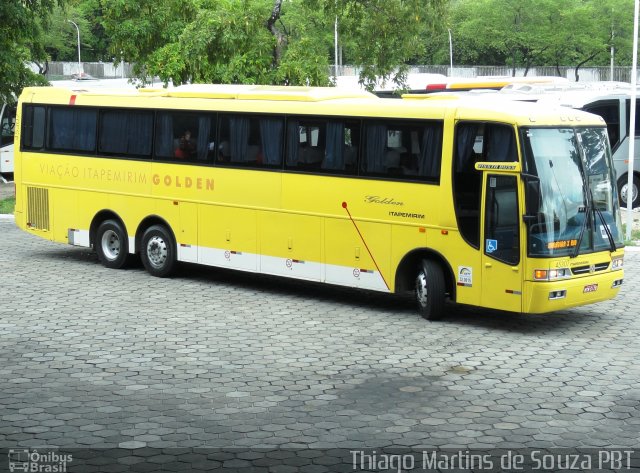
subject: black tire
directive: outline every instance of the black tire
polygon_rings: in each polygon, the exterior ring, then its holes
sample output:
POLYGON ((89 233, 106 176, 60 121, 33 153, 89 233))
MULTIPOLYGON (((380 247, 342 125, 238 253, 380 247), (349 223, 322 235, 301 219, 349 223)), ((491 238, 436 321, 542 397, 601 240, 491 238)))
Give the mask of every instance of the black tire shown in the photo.
MULTIPOLYGON (((627 183, 628 185, 627 174, 618 180, 618 190, 620 205, 623 209, 627 207, 627 183)), ((634 174, 633 179, 633 191, 632 195, 636 195, 632 203, 632 208, 640 207, 640 178, 634 174)))
POLYGON ((146 230, 143 235, 140 248, 140 254, 142 262, 145 268, 152 276, 159 277, 166 277, 170 275, 175 268, 176 262, 176 245, 171 232, 161 225, 153 225, 146 230))
POLYGON ((431 260, 423 260, 419 266, 415 284, 415 294, 419 312, 422 317, 428 320, 439 320, 443 318, 445 314, 445 282, 443 272, 441 266, 437 263, 431 260))
POLYGON ((115 220, 106 220, 99 225, 96 231, 94 246, 99 260, 106 268, 119 269, 124 268, 129 263, 128 242, 128 238, 126 232, 120 223, 115 220))

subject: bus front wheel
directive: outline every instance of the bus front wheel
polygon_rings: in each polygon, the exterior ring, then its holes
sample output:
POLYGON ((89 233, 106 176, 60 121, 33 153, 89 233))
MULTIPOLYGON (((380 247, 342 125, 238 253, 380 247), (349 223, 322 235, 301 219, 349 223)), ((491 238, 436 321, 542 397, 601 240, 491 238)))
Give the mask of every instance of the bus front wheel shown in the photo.
POLYGON ((146 230, 143 235, 141 245, 141 259, 144 266, 151 275, 158 277, 167 277, 173 272, 176 262, 176 246, 173 238, 170 232, 162 225, 153 225, 146 230))
POLYGON ((128 241, 126 233, 120 223, 115 220, 106 220, 100 224, 96 232, 95 243, 96 252, 101 263, 106 267, 116 269, 120 269, 126 266, 129 257, 128 250, 128 241))
POLYGON ((445 282, 443 272, 441 266, 437 263, 431 260, 423 260, 419 266, 415 284, 415 293, 419 311, 422 317, 428 320, 438 320, 443 318, 445 307, 445 282))
MULTIPOLYGON (((618 191, 620 200, 620 204, 622 208, 627 208, 627 201, 629 194, 627 175, 618 180, 618 191)), ((632 208, 640 207, 640 179, 634 174, 632 181, 632 188, 631 192, 632 204, 632 208)))

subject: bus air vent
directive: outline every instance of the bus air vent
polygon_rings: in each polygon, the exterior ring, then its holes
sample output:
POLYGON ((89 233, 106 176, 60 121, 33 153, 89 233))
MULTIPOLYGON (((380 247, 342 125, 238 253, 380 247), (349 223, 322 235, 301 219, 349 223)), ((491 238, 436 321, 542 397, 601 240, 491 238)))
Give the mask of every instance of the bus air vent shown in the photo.
POLYGON ((573 275, 579 275, 588 274, 600 271, 606 270, 609 266, 609 262, 604 262, 602 263, 597 263, 593 265, 587 265, 575 267, 571 269, 573 275))
POLYGON ((27 226, 32 229, 43 230, 47 231, 50 229, 49 216, 49 206, 48 189, 33 187, 27 187, 27 201, 28 205, 27 220, 27 226))

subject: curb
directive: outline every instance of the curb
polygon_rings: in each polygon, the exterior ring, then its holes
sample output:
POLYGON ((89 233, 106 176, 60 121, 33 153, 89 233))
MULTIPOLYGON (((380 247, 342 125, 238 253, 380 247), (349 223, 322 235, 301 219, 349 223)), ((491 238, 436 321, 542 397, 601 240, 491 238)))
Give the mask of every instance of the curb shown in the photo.
POLYGON ((0 220, 14 220, 15 218, 16 217, 12 214, 0 214, 0 220))

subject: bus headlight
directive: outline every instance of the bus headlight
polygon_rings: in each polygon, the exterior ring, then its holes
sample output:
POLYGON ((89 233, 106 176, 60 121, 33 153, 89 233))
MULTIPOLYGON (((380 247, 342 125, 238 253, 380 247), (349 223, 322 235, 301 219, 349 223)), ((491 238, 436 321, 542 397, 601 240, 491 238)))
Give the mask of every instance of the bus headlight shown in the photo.
POLYGON ((616 258, 612 259, 612 263, 611 268, 613 270, 618 270, 623 268, 623 257, 618 257, 620 258, 616 258))
POLYGON ((536 269, 534 272, 534 280, 548 281, 567 278, 571 276, 570 269, 566 268, 562 268, 560 269, 552 269, 548 270, 536 269))

